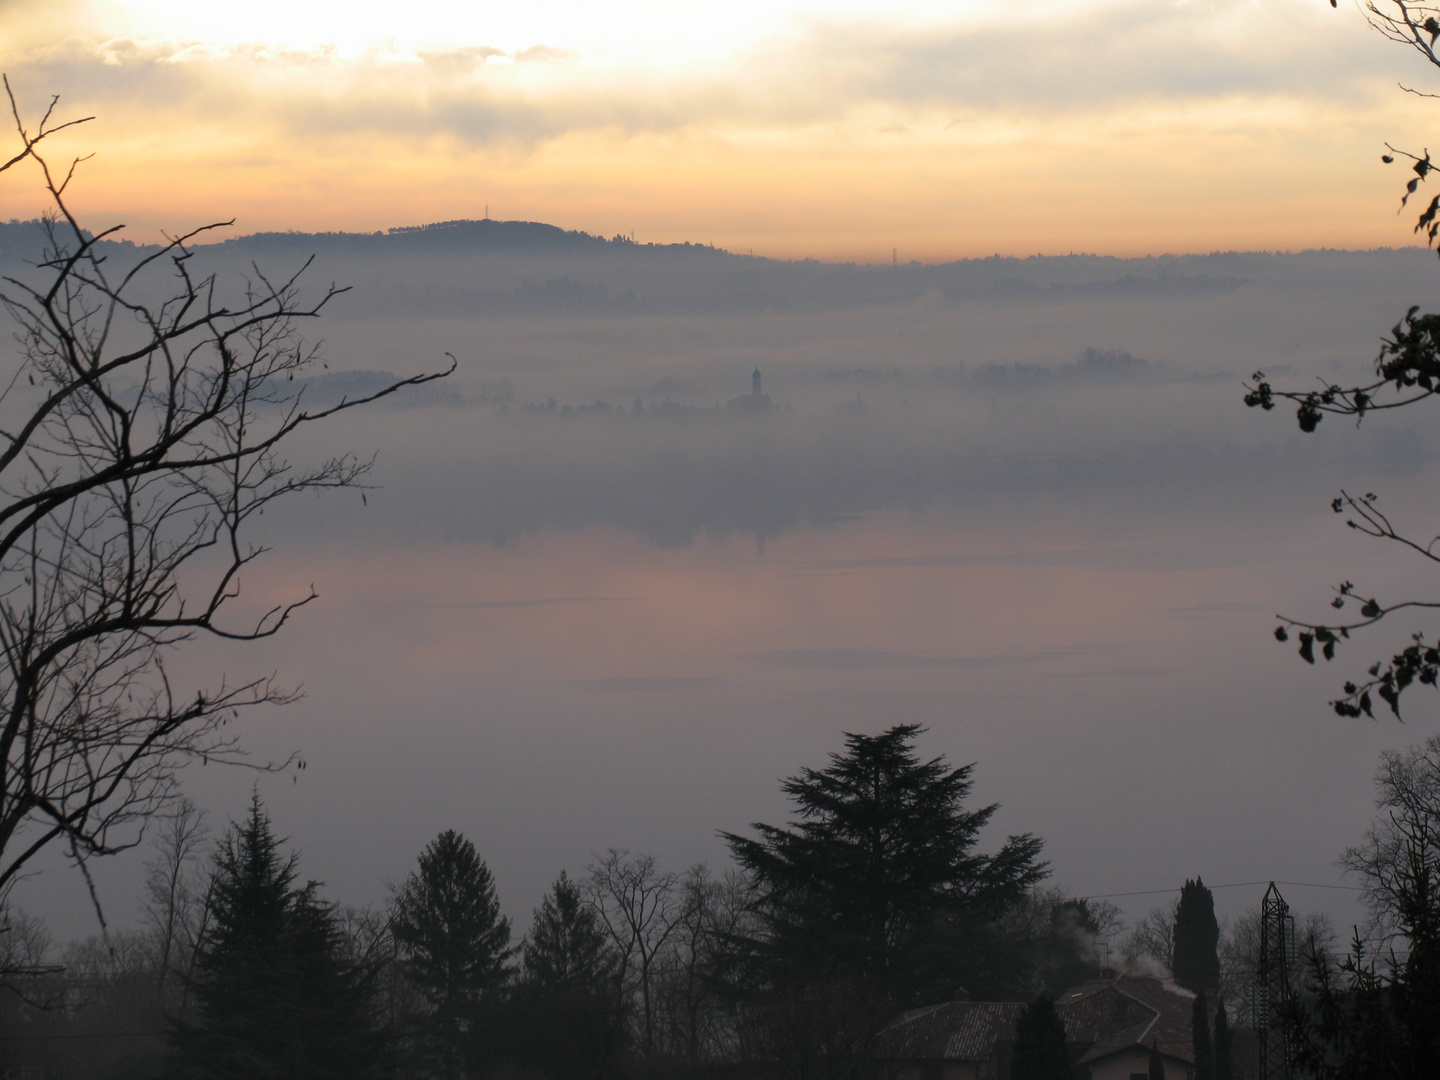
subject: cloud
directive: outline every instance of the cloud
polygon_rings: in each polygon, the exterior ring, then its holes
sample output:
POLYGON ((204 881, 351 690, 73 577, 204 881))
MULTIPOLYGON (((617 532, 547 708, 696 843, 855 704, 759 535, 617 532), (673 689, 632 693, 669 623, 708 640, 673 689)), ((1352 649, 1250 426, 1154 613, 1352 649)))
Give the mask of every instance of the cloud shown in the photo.
POLYGON ((235 112, 308 138, 329 133, 447 134, 479 144, 494 140, 541 141, 574 131, 666 132, 689 126, 761 131, 847 120, 868 109, 899 110, 876 127, 902 135, 915 129, 898 117, 916 109, 949 113, 948 123, 963 125, 983 116, 1103 113, 1142 106, 1284 99, 1333 103, 1368 100, 1403 67, 1394 51, 1354 28, 1292 6, 1209 3, 1166 5, 1131 2, 1048 20, 1015 18, 999 23, 907 27, 873 19, 816 21, 783 36, 756 43, 729 63, 677 73, 663 67, 614 69, 565 47, 538 43, 508 54, 523 67, 554 68, 557 76, 537 82, 509 78, 490 61, 508 58, 504 50, 483 44, 410 54, 383 47, 343 56, 333 50, 279 51, 257 44, 223 47, 213 43, 117 38, 87 44, 80 38, 11 55, 12 71, 24 80, 115 103, 164 97, 167 113, 200 112, 221 124, 235 112), (166 66, 185 70, 184 91, 160 71, 166 66))
POLYGON ((687 677, 636 677, 632 678, 617 677, 577 680, 569 680, 567 685, 577 689, 607 692, 675 691, 684 692, 714 688, 720 685, 720 680, 711 678, 687 677))
POLYGON ((1046 662, 1065 657, 1075 650, 1038 650, 1031 652, 976 656, 949 656, 917 651, 892 650, 857 647, 834 647, 828 648, 780 649, 743 654, 742 658, 763 665, 793 670, 858 671, 917 669, 973 669, 1003 667, 1046 662))
POLYGON ((453 79, 471 75, 478 68, 482 67, 489 59, 507 56, 503 50, 487 46, 472 46, 440 51, 423 51, 417 54, 427 65, 444 78, 453 79))
POLYGON ((550 62, 571 61, 579 58, 580 54, 574 50, 544 45, 536 45, 520 51, 513 56, 517 62, 550 62))

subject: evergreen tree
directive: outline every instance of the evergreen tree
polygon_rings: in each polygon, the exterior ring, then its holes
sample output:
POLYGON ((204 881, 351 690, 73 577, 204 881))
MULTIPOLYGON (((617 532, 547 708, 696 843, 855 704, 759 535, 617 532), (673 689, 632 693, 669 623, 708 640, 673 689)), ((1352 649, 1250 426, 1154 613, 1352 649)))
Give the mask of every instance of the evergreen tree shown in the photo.
POLYGON ((950 768, 943 758, 920 761, 912 746, 922 727, 901 724, 878 736, 846 735, 846 749, 823 770, 806 769, 783 784, 800 818, 786 828, 755 823, 758 839, 723 834, 759 894, 764 933, 754 944, 771 982, 797 979, 858 987, 886 1007, 912 1002, 942 1000, 962 987, 973 994, 1001 993, 996 973, 1007 952, 995 934, 996 919, 1048 873, 1038 857, 1042 841, 1028 834, 1011 837, 993 856, 975 851, 978 837, 998 807, 965 810, 973 766, 950 768))
POLYGON ((1218 956, 1219 929, 1214 910, 1213 895, 1198 876, 1194 881, 1186 880, 1177 906, 1175 920, 1173 976, 1179 985, 1196 993, 1215 992, 1219 986, 1220 966, 1218 956))
POLYGON ((1063 1022, 1049 997, 1041 995, 1028 1004, 1018 1019, 1010 1074, 1011 1080, 1072 1080, 1076 1075, 1066 1044, 1066 1034, 1063 1022))
POLYGON ((1233 1047, 1226 1006, 1222 996, 1218 1001, 1213 1036, 1213 1070, 1214 1080, 1235 1080, 1235 1074, 1233 1058, 1233 1047))
POLYGON ((233 826, 217 853, 209 891, 207 928, 197 950, 194 992, 200 1022, 178 1025, 172 1037, 180 1075, 198 1080, 348 1080, 386 1075, 388 1040, 375 1024, 372 972, 351 962, 333 908, 318 899, 316 882, 297 889, 295 856, 284 857, 257 794, 246 822, 233 826))
POLYGON ((453 830, 444 831, 428 844, 419 857, 418 863, 394 897, 390 927, 400 955, 402 969, 424 997, 431 1011, 423 1025, 426 1047, 436 1066, 447 1075, 460 1075, 476 1052, 476 1026, 482 1007, 494 1004, 510 976, 510 924, 501 913, 492 876, 471 842, 453 830))
POLYGON ((1153 1041, 1149 1058, 1147 1075, 1149 1080, 1166 1080, 1163 1058, 1158 1050, 1158 1043, 1153 1041))
POLYGON ((579 889, 563 871, 534 913, 532 928, 523 946, 523 972, 514 1003, 521 1039, 519 1053, 525 1064, 546 1076, 571 1078, 608 1076, 616 1071, 625 1042, 625 1016, 619 993, 619 961, 594 908, 585 901, 579 889))
POLYGON ((1194 1070, 1194 1080, 1215 1080, 1214 1069, 1214 1057, 1206 998, 1202 992, 1196 995, 1192 1007, 1191 1023, 1194 1070))
POLYGON ((594 908, 585 902, 578 887, 562 872, 534 914, 532 928, 523 945, 523 969, 526 982, 546 989, 585 993, 609 992, 616 976, 617 958, 594 908))

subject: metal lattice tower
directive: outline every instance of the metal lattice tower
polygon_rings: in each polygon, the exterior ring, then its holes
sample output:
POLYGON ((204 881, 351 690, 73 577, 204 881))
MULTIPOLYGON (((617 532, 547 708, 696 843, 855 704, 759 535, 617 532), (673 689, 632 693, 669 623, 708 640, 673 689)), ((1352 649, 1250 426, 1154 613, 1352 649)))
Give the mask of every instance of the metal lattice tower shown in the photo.
POLYGON ((1292 1072, 1291 1046, 1286 1032, 1277 1025, 1281 1006, 1292 994, 1292 975, 1296 968, 1297 953, 1294 918, 1275 884, 1271 881, 1262 901, 1258 966, 1252 1003, 1253 1019, 1259 1042, 1259 1080, 1291 1080, 1292 1072))

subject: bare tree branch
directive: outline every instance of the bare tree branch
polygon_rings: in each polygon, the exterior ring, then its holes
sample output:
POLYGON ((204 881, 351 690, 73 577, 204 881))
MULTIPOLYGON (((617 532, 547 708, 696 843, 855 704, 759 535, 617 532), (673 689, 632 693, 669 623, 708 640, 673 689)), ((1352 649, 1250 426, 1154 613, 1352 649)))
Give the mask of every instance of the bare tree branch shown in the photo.
POLYGON ((443 370, 397 380, 375 392, 310 408, 306 379, 319 355, 296 331, 345 289, 332 286, 302 301, 301 274, 271 279, 255 267, 239 298, 226 302, 217 278, 191 273, 192 244, 221 226, 208 224, 121 259, 105 242, 117 229, 91 234, 81 226, 65 200, 78 160, 57 173, 36 146, 43 138, 77 122, 53 122, 54 101, 34 134, 28 131, 6 83, 23 154, 35 163, 51 203, 44 254, 33 272, 0 281, 0 303, 16 328, 15 371, 0 396, 0 819, 0 890, 48 845, 61 841, 79 861, 136 845, 143 824, 177 797, 176 770, 186 761, 244 763, 231 722, 255 706, 287 704, 298 696, 271 676, 188 688, 175 684, 165 664, 176 648, 200 634, 241 642, 271 637, 316 596, 314 589, 250 618, 231 617, 242 577, 267 551, 247 537, 254 519, 276 501, 307 491, 363 486, 372 462, 348 453, 302 468, 283 457, 283 443, 300 428, 454 371, 455 359, 443 370))

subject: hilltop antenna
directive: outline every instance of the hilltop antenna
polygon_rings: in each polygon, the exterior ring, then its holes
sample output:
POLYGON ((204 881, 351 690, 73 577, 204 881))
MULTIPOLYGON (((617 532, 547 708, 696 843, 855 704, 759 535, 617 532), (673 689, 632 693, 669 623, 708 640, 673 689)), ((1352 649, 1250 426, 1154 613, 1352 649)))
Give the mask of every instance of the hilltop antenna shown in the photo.
POLYGON ((489 221, 490 217, 489 206, 487 202, 485 205, 484 219, 489 221))
POLYGON ((892 248, 892 266, 898 265, 898 248, 892 248))
POLYGON ((1291 975, 1296 958, 1295 921, 1275 884, 1271 882, 1261 902, 1260 953, 1252 1002, 1253 1020, 1259 1043, 1259 1080, 1290 1080, 1292 1073, 1292 1047, 1288 1032, 1278 1024, 1278 1013, 1292 997, 1291 975))

